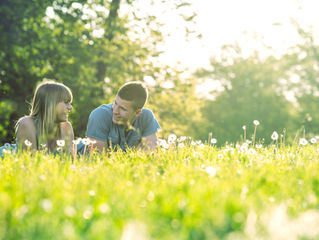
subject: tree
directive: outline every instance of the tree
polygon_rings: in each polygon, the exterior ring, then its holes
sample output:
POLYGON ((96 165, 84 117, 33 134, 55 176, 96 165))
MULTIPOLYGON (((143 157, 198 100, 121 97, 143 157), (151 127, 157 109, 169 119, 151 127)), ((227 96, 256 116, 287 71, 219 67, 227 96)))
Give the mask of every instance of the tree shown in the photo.
MULTIPOLYGON (((28 106, 24 101, 31 101, 36 84, 44 78, 54 79, 64 83, 71 88, 74 96, 74 109, 70 116, 76 136, 84 136, 89 113, 100 104, 111 101, 117 90, 124 82, 132 80, 143 80, 145 75, 151 75, 162 74, 164 66, 158 67, 153 64, 160 53, 157 47, 163 40, 161 25, 156 16, 149 14, 141 17, 133 6, 140 1, 100 0, 55 1, 49 0, 45 1, 41 0, 31 2, 19 0, 2 0, 0 11, 1 15, 0 26, 1 33, 0 40, 0 64, 1 120, 0 124, 1 136, 1 143, 14 141, 14 122, 23 115, 28 113, 28 106), (122 5, 126 6, 127 12, 120 15, 122 5)), ((190 4, 185 1, 176 0, 166 3, 169 10, 174 9, 179 12, 190 4)), ((194 21, 189 16, 185 21, 194 21)))
POLYGON ((282 133, 285 128, 289 134, 294 135, 294 132, 290 132, 293 124, 292 120, 294 115, 292 104, 286 100, 279 81, 283 76, 283 72, 280 71, 280 61, 272 57, 263 60, 259 58, 258 54, 247 58, 242 57, 240 50, 234 46, 226 46, 224 50, 224 55, 221 59, 211 58, 211 69, 203 69, 197 72, 198 77, 218 80, 222 88, 222 92, 215 89, 212 93, 216 100, 206 100, 205 106, 202 109, 202 113, 206 121, 206 126, 202 128, 201 137, 205 138, 208 132, 213 132, 213 137, 217 138, 219 143, 232 142, 239 141, 243 136, 243 125, 247 126, 247 139, 251 137, 254 129, 253 120, 258 120, 260 123, 257 132, 256 140, 264 138, 267 144, 271 141, 270 137, 273 131, 282 133))

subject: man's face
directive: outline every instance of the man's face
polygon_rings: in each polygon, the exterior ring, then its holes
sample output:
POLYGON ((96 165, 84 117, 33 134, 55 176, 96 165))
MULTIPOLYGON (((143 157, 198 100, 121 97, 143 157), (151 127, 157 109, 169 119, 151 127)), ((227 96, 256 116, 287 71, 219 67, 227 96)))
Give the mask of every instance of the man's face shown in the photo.
POLYGON ((132 105, 132 102, 130 101, 124 100, 122 99, 118 96, 116 96, 116 98, 112 107, 113 115, 112 121, 117 124, 122 125, 127 125, 127 126, 133 123, 136 118, 141 112, 141 110, 135 110, 132 105))

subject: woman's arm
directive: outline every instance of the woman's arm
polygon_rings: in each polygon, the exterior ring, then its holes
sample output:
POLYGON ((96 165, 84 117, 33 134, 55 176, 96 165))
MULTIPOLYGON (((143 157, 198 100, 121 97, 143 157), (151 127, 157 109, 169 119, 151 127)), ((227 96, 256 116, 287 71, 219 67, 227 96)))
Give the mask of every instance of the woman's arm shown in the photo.
POLYGON ((61 125, 61 132, 62 140, 66 141, 65 142, 65 148, 69 153, 73 153, 73 146, 74 134, 72 126, 70 122, 62 122, 61 125))
POLYGON ((26 116, 19 120, 16 131, 17 144, 20 150, 21 149, 28 149, 37 150, 36 133, 36 128, 34 119, 28 116, 26 116), (31 143, 31 146, 27 146, 28 143, 31 143))

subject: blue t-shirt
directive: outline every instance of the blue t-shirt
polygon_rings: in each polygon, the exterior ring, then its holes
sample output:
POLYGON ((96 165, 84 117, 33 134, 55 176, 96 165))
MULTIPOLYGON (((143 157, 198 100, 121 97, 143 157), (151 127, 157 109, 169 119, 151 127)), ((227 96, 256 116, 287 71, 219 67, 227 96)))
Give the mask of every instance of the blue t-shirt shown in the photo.
POLYGON ((99 140, 107 142, 108 148, 112 143, 111 147, 116 149, 118 144, 123 151, 126 147, 130 147, 137 146, 141 142, 141 138, 152 134, 156 132, 160 129, 160 126, 151 110, 144 108, 142 109, 142 113, 137 117, 133 124, 132 123, 133 128, 127 130, 126 126, 117 124, 112 121, 113 114, 112 109, 112 104, 108 104, 106 105, 102 105, 97 108, 91 112, 88 123, 86 134, 86 136, 99 140))

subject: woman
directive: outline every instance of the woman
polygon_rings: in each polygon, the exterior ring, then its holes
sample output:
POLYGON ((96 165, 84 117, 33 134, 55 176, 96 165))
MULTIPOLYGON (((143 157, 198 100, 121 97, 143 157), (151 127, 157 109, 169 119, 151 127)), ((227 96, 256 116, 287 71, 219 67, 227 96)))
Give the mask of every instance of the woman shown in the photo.
POLYGON ((19 119, 16 125, 16 130, 17 144, 19 149, 32 149, 37 150, 42 149, 46 149, 51 152, 54 152, 59 147, 63 147, 63 149, 67 149, 68 152, 72 153, 72 143, 74 135, 71 123, 68 120, 68 115, 72 108, 71 102, 73 97, 70 89, 62 83, 58 83, 50 80, 51 81, 44 81, 37 86, 33 99, 31 107, 31 111, 29 116, 25 116, 19 119), (64 140, 62 141, 56 142, 59 140, 64 140))

